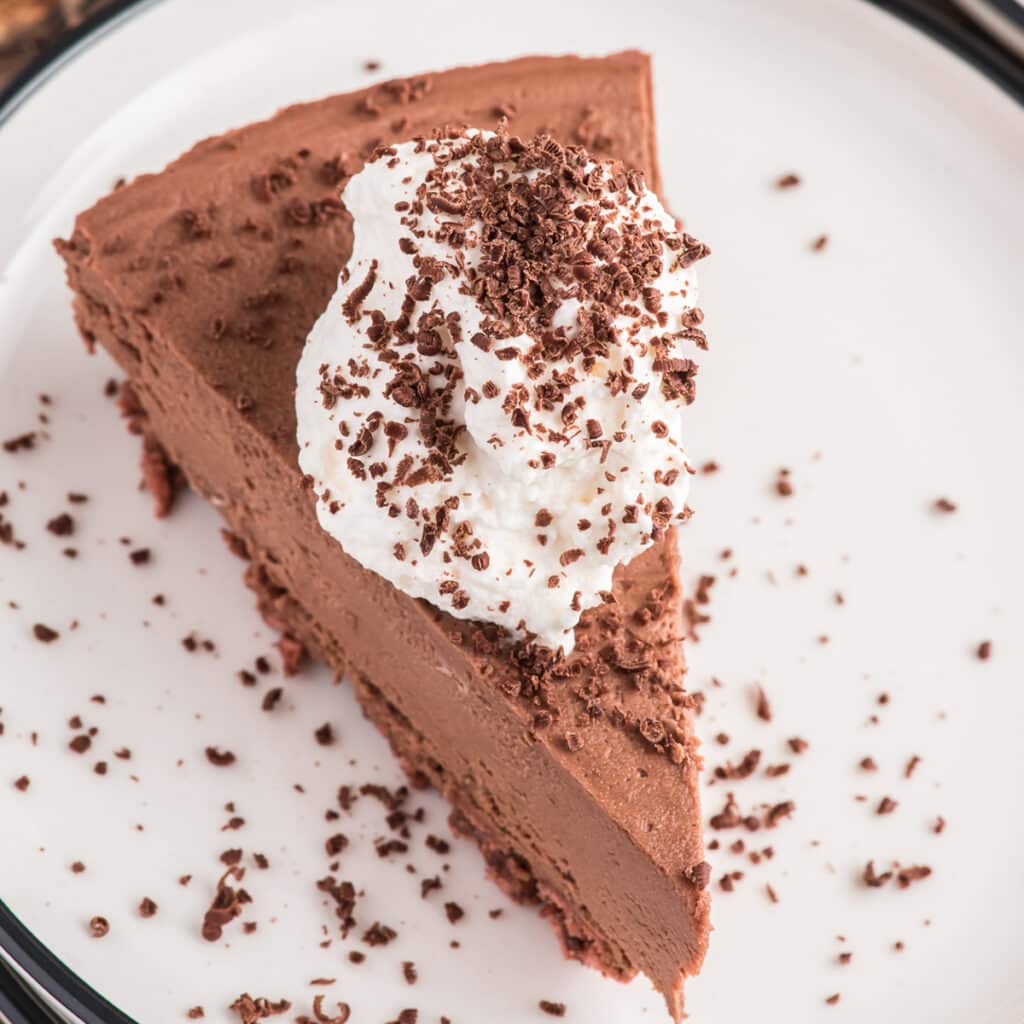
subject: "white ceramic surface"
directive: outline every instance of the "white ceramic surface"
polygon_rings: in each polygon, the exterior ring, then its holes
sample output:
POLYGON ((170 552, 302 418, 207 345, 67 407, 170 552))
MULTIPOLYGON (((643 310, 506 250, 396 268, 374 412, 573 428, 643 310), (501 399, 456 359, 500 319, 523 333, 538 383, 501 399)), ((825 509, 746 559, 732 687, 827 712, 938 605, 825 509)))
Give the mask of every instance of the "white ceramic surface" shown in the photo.
MULTIPOLYGON (((768 762, 793 761, 788 777, 735 783, 742 804, 794 799, 797 813, 769 836, 777 856, 756 868, 721 849, 714 867, 747 871, 731 895, 714 890, 714 937, 703 974, 688 985, 688 1009, 698 1024, 752 1020, 1017 1024, 1024 1019, 1024 861, 1018 749, 1024 725, 1020 437, 1024 436, 1021 279, 1023 112, 975 71, 888 15, 854 0, 597 4, 560 6, 525 0, 496 28, 490 7, 440 2, 427 30, 421 4, 347 5, 167 0, 126 21, 44 83, 0 132, 0 438, 35 428, 40 410, 52 420, 36 451, 0 455, 0 487, 26 551, 0 551, 0 896, 76 970, 141 1022, 179 1021, 195 1003, 216 1023, 239 992, 288 998, 308 1014, 314 977, 337 977, 327 996, 352 1003, 355 1022, 382 1022, 415 1005, 424 1021, 505 1024, 542 1020, 538 999, 564 1000, 570 1021, 663 1021, 663 1005, 644 981, 623 987, 560 959, 549 926, 489 885, 474 846, 455 841, 443 893, 420 901, 418 877, 373 854, 382 814, 368 799, 336 827, 322 819, 340 782, 400 782, 400 772, 344 687, 319 670, 285 683, 284 702, 270 715, 258 703, 280 675, 243 689, 234 673, 271 645, 209 508, 189 496, 170 520, 157 522, 137 484, 137 447, 101 392, 111 364, 85 355, 72 326, 61 267, 48 242, 120 175, 159 167, 196 139, 303 99, 368 83, 363 60, 381 59, 380 77, 536 51, 602 52, 633 44, 653 51, 666 199, 715 250, 701 272, 711 349, 686 437, 696 458, 716 458, 722 471, 695 480, 697 516, 684 535, 687 578, 716 572, 711 622, 692 651, 691 687, 708 693, 701 728, 710 765, 758 745, 768 762), (401 937, 355 968, 343 956, 356 942, 317 945, 333 919, 312 882, 326 872, 323 840, 339 827, 354 839, 341 874, 367 886, 359 922, 393 924, 401 937), (258 931, 211 946, 197 935, 224 847, 266 852, 272 868, 247 874, 258 931), (867 859, 931 864, 933 876, 906 891, 865 889, 857 879, 867 859), (73 539, 48 535, 43 522, 66 508, 65 491, 88 491, 73 539), (69 752, 67 718, 76 713, 101 730, 87 756, 69 752), (752 714, 751 684, 762 682, 775 707, 771 725, 752 714), (192 630, 217 642, 217 653, 186 653, 179 640, 192 630), (239 762, 219 770, 203 758, 209 743, 234 749, 239 762), (150 566, 132 567, 120 536, 155 552, 150 566), (795 496, 782 500, 771 486, 779 466, 791 467, 795 496), (89 939, 85 924, 94 913, 110 918, 109 937, 89 939), (467 908, 458 926, 446 922, 439 895, 467 908), (63 632, 52 646, 31 638, 38 620, 63 632), (961 505, 956 515, 933 514, 931 501, 946 494, 961 505), (340 742, 320 748, 312 732, 330 720, 340 742), (798 734, 812 742, 805 755, 789 757, 784 740, 798 734), (230 799, 247 824, 221 833, 230 799), (407 989, 400 961, 416 961, 421 981, 407 989), (779 192, 774 178, 794 169, 801 187, 779 192), (134 910, 145 895, 161 906, 151 921, 134 910), (892 816, 873 813, 885 793, 900 802, 892 816), (988 637, 995 653, 983 664, 972 653, 988 637), (924 759, 911 780, 902 775, 910 754, 924 759), (865 754, 878 760, 877 774, 857 770, 865 754), (130 763, 110 756, 122 744, 133 748, 130 763), (11 785, 24 772, 33 782, 24 794, 11 785)), ((421 844, 426 830, 445 833, 443 802, 422 794, 429 827, 416 830, 412 863, 432 873, 441 861, 421 844)), ((719 810, 726 788, 707 787, 707 812, 719 810)))

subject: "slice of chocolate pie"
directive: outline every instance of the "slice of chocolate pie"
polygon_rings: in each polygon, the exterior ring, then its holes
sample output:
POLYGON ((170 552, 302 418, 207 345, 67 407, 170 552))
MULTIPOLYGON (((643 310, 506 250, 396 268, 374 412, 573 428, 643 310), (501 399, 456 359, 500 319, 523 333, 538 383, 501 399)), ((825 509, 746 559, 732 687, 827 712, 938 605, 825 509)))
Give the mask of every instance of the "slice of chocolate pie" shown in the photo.
POLYGON ((79 217, 70 241, 60 242, 81 334, 108 350, 129 377, 132 421, 145 436, 144 470, 162 513, 170 507, 176 473, 221 510, 264 614, 298 651, 301 644, 350 677, 361 702, 416 783, 434 785, 452 802, 452 827, 478 840, 495 880, 517 899, 542 904, 570 955, 621 979, 647 973, 679 1019, 683 979, 699 970, 707 942, 708 910, 697 782, 700 761, 683 684, 681 596, 674 522, 684 517, 685 457, 676 444, 677 407, 690 399, 695 367, 676 347, 702 341, 686 268, 706 250, 676 230, 650 191, 658 188, 649 59, 633 52, 600 59, 532 58, 408 79, 284 110, 271 120, 204 141, 161 173, 139 177, 79 217))

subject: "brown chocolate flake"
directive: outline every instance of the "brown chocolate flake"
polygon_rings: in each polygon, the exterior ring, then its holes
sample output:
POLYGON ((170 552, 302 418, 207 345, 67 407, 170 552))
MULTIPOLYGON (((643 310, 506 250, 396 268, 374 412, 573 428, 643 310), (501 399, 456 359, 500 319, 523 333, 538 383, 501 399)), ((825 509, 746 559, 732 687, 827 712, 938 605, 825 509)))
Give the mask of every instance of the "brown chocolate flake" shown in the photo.
POLYGON ((921 762, 921 757, 917 755, 912 755, 908 760, 904 768, 904 778, 910 779, 921 762))
POLYGON ((13 454, 18 452, 32 450, 35 446, 37 436, 35 432, 28 432, 5 440, 2 445, 4 451, 13 454))
POLYGON ((837 1005, 840 1000, 840 993, 836 992, 829 996, 825 1000, 826 1005, 837 1005))
POLYGON ((90 748, 93 742, 88 734, 82 734, 72 738, 68 744, 69 748, 74 752, 80 754, 85 754, 90 748))
POLYGON ((811 244, 812 251, 817 252, 823 251, 827 246, 829 242, 829 236, 826 234, 820 234, 814 238, 811 244))
POLYGON ((151 559, 151 551, 147 548, 141 548, 132 551, 129 556, 133 565, 139 566, 144 565, 149 563, 151 559))
POLYGON ((541 999, 538 1004, 541 1011, 548 1015, 555 1017, 565 1017, 567 1007, 564 1003, 541 999))
POLYGON ((774 486, 776 492, 779 496, 786 497, 791 497, 794 493, 794 489, 791 478, 790 470, 787 468, 780 468, 777 474, 774 486))
POLYGON ((709 823, 712 829, 723 830, 737 827, 744 822, 732 793, 727 793, 726 802, 722 810, 710 818, 709 823))
POLYGON ((222 751, 218 748, 213 746, 208 746, 205 750, 205 754, 207 759, 212 765, 220 767, 228 766, 232 764, 236 761, 236 757, 233 752, 226 750, 222 751))
POLYGON ((933 510, 939 513, 948 514, 955 513, 958 509, 958 505, 951 500, 945 497, 939 497, 932 503, 933 510))
POLYGON ((331 723, 326 722, 315 731, 314 735, 317 743, 322 746, 328 746, 333 744, 335 740, 335 735, 331 723))
POLYGON ((866 755, 859 763, 859 767, 865 771, 873 772, 878 770, 878 765, 872 757, 866 755))
POLYGON ((932 874, 932 870, 929 866, 923 865, 913 865, 907 867, 899 868, 896 873, 896 881, 899 888, 903 889, 907 888, 913 883, 926 878, 932 874))
POLYGON ((91 936, 95 938, 103 938, 110 932, 110 926, 108 921, 105 917, 97 915, 90 919, 88 927, 91 936))
POLYGON ((781 190, 789 189, 797 186, 801 184, 801 179, 799 175, 793 172, 787 172, 776 179, 776 187, 781 190))
MULTIPOLYGON (((262 700, 261 704, 262 710, 269 712, 273 711, 283 696, 283 689, 280 687, 276 687, 267 691, 262 700)), ((256 680, 251 674, 246 672, 243 677, 243 682, 247 685, 254 685, 256 680), (246 676, 250 678, 251 682, 244 677, 246 676)))
POLYGON ((326 840, 325 845, 325 849, 328 856, 333 858, 337 856, 347 848, 349 844, 349 839, 342 833, 337 833, 326 840))
POLYGON ((204 915, 201 931, 202 937, 209 942, 218 941, 222 936, 224 927, 242 913, 242 907, 251 902, 251 898, 244 888, 235 888, 229 884, 228 878, 240 883, 244 877, 245 869, 233 866, 228 868, 217 882, 214 896, 209 907, 204 915))
POLYGON ((808 749, 809 743, 805 739, 798 737, 793 737, 787 740, 787 744, 792 752, 797 755, 801 754, 808 749))
POLYGON ((410 961, 402 961, 402 969, 403 977, 407 984, 414 985, 418 979, 418 973, 414 962, 410 961))
POLYGON ((877 806, 876 811, 877 815, 886 815, 892 813, 897 807, 899 803, 888 796, 884 796, 877 806))
POLYGON ((384 946, 391 942, 398 934, 395 930, 378 922, 374 922, 362 936, 362 941, 372 947, 384 946))
POLYGON ((465 916, 465 912, 459 904, 453 901, 449 901, 444 904, 444 908, 447 919, 451 924, 455 924, 465 916))
POLYGON ((729 761, 715 768, 714 773, 715 777, 721 780, 727 780, 734 781, 746 779, 756 771, 760 763, 762 755, 760 749, 750 749, 736 765, 729 761))
POLYGON ((976 650, 976 657, 982 661, 987 661, 991 657, 992 649, 992 643, 988 639, 979 644, 976 650))
POLYGON ((50 643, 58 639, 60 635, 59 632, 42 623, 36 623, 33 627, 33 635, 39 641, 43 643, 50 643))
POLYGON ((353 288, 344 302, 342 308, 343 314, 350 323, 355 323, 359 315, 359 309, 363 302, 369 295, 375 284, 378 264, 375 258, 371 263, 363 280, 357 286, 353 288))
POLYGON ((151 918, 157 914, 158 910, 158 905, 151 899, 145 896, 141 901, 138 908, 139 915, 144 918, 151 918))
POLYGON ((72 535, 75 529, 75 523, 73 518, 67 513, 62 513, 46 522, 46 529, 55 536, 64 537, 72 535))
POLYGON ((772 722, 772 711, 770 703, 763 688, 759 686, 756 689, 756 695, 755 712, 758 718, 766 722, 772 722))
POLYGON ((238 1015, 241 1024, 255 1024, 269 1017, 276 1016, 286 1013, 291 1007, 291 1003, 286 999, 273 1001, 263 997, 254 998, 247 993, 243 993, 228 1007, 238 1015))
POLYGON ((875 888, 883 886, 892 878, 893 873, 892 870, 880 873, 876 872, 873 861, 868 861, 863 871, 862 878, 865 884, 869 887, 875 888))
POLYGON ((774 828, 784 819, 792 816, 795 810, 795 803, 792 801, 784 801, 774 805, 768 809, 765 815, 764 823, 766 828, 774 828))
POLYGON ((25 792, 29 789, 31 782, 30 778, 26 775, 22 775, 14 781, 13 786, 20 792, 25 792))

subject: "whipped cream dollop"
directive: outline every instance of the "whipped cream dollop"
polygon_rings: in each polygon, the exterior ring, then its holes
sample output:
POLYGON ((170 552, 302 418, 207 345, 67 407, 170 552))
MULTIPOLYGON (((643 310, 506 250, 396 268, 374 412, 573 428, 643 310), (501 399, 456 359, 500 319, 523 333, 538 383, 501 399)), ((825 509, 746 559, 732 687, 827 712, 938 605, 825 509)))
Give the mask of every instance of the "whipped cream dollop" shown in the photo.
POLYGON ((688 464, 681 440, 684 408, 694 397, 694 347, 705 348, 692 264, 708 250, 678 227, 638 173, 541 136, 532 140, 472 131, 382 149, 345 187, 342 198, 354 221, 354 249, 330 304, 312 329, 298 368, 296 403, 300 465, 316 494, 319 522, 352 557, 412 596, 424 598, 457 617, 489 621, 568 654, 581 611, 600 602, 618 564, 630 560, 674 523, 687 517, 688 464))

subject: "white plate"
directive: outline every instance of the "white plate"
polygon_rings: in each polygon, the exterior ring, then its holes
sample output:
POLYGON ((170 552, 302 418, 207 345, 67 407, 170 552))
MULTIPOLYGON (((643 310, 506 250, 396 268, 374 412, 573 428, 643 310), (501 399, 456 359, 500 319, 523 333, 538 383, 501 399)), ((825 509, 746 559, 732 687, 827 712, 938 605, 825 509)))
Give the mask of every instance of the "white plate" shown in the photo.
MULTIPOLYGON (((217 1023, 239 992, 293 999, 296 1013, 310 1011, 310 978, 337 977, 327 997, 351 1002, 357 1022, 391 1019, 406 1005, 462 1023, 540 1021, 539 998, 565 1001, 572 1021, 664 1020, 661 1002, 643 980, 623 987, 560 959, 549 926, 493 889, 471 844, 454 842, 445 888, 468 912, 454 928, 401 865, 375 857, 371 840, 386 830, 370 799, 336 827, 322 819, 340 782, 400 782, 400 772, 349 694, 318 670, 287 684, 282 708, 267 715, 256 693, 233 676, 272 643, 218 534, 216 514, 193 497, 162 523, 136 488, 137 447, 100 391, 112 369, 105 357, 87 358, 74 334, 61 267, 48 242, 119 176, 159 167, 196 139, 304 99, 365 84, 364 59, 382 59, 381 77, 538 51, 604 52, 635 44, 653 51, 666 198, 716 251, 701 273, 713 349, 705 361, 688 441, 696 458, 719 460, 721 473, 696 480, 697 517, 684 536, 687 573, 717 572, 711 623, 692 652, 691 687, 709 694, 701 726, 712 765, 757 744, 769 762, 793 760, 788 777, 736 783, 741 801, 795 799, 796 816, 770 835, 776 858, 755 868, 722 849, 714 866, 747 870, 735 893, 714 892, 714 937, 703 974, 687 986, 694 1021, 912 1021, 1014 1024, 1024 1019, 1022 822, 1016 753, 1024 726, 1020 437, 1024 436, 1021 281, 1023 112, 969 66, 879 10, 847 1, 594 4, 582 8, 523 0, 496 25, 491 7, 451 1, 430 8, 405 0, 387 6, 308 4, 286 17, 279 2, 182 0, 154 5, 105 36, 37 88, 0 133, 0 324, 0 437, 35 428, 39 410, 53 421, 36 451, 0 456, 0 486, 27 551, 0 551, 0 896, 70 966, 140 1022, 178 1021, 196 1003, 217 1023), (317 946, 333 919, 312 884, 327 871, 323 842, 339 826, 354 839, 342 872, 368 889, 359 921, 391 923, 401 937, 357 969, 343 958, 354 942, 317 946), (266 852, 272 869, 247 874, 258 931, 211 946, 197 936, 223 848, 266 852), (857 881, 867 859, 931 864, 933 876, 905 891, 866 888, 857 881), (60 541, 42 527, 72 489, 89 492, 75 537, 60 541), (87 756, 69 752, 67 718, 76 713, 101 730, 87 756), (750 686, 762 681, 776 709, 770 726, 752 715, 750 686), (179 640, 192 629, 217 641, 217 654, 186 654, 179 640), (238 764, 216 770, 202 756, 208 743, 235 750, 238 764), (784 501, 771 490, 777 468, 791 466, 796 495, 784 501), (133 568, 119 536, 154 550, 153 564, 133 568), (90 939, 85 924, 96 913, 112 922, 105 940, 90 939), (340 743, 317 747, 313 729, 332 721, 340 743), (930 502, 945 494, 961 504, 956 515, 935 515, 930 502), (62 631, 52 646, 31 638, 35 621, 62 631), (221 833, 231 799, 247 825, 221 833), (416 961, 421 981, 407 989, 399 961, 416 961), (779 192, 775 176, 795 169, 801 187, 779 192), (792 734, 811 740, 802 758, 786 756, 792 734), (145 895, 161 906, 151 921, 134 910, 145 895), (873 813, 885 793, 900 802, 892 816, 873 813), (995 653, 983 664, 972 651, 989 637, 995 653), (902 774, 911 753, 924 759, 911 780, 902 774), (881 766, 875 775, 857 770, 866 754, 881 766), (725 750, 710 739, 722 729, 734 738, 725 750), (130 763, 110 756, 122 744, 134 751, 130 763)), ((443 803, 419 794, 431 830, 445 833, 443 803)), ((439 866, 417 830, 412 861, 424 872, 439 866)), ((725 796, 721 783, 707 789, 709 814, 725 796)))

